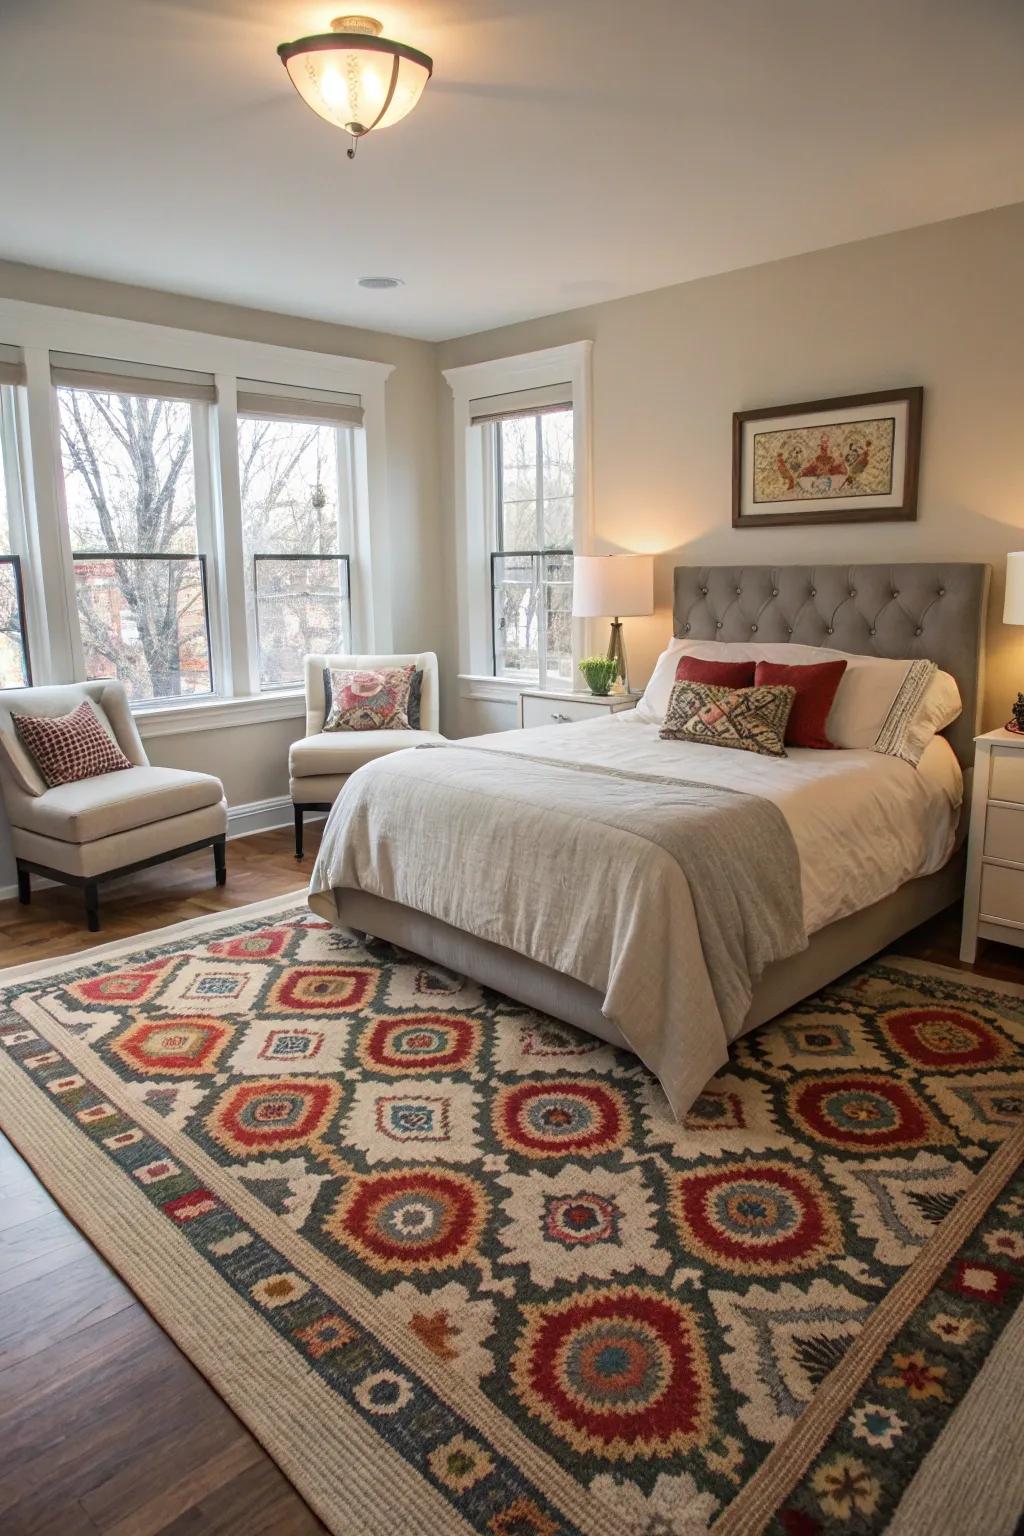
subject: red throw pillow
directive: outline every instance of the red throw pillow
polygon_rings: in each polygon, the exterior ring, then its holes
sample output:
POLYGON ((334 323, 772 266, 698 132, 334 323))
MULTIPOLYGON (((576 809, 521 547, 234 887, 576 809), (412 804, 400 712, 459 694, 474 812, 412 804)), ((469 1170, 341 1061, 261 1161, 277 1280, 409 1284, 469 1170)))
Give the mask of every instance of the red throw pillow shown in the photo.
POLYGON ((17 735, 31 756, 48 787, 77 781, 109 772, 132 768, 132 764, 101 724, 91 704, 85 701, 66 716, 32 717, 11 712, 17 735))
POLYGON ((826 735, 825 725, 841 679, 847 665, 845 660, 817 664, 793 666, 762 661, 756 663, 755 686, 786 685, 796 688, 796 695, 786 728, 785 745, 823 750, 833 750, 833 744, 826 735))
POLYGON ((755 678, 755 661, 730 661, 710 660, 684 655, 677 664, 674 680, 736 689, 753 686, 755 678))

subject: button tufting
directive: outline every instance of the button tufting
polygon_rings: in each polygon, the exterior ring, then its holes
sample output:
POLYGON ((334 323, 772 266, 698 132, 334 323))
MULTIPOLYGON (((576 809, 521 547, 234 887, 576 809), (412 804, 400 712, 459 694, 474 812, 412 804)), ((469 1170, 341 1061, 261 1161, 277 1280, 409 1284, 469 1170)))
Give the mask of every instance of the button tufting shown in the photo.
POLYGON ((857 594, 855 589, 850 588, 849 591, 849 597, 855 598, 857 594))
POLYGON ((872 636, 876 635, 876 627, 871 627, 868 633, 872 636))
POLYGON ((702 586, 700 589, 702 595, 707 595, 709 589, 705 586, 702 586))
POLYGON ((832 635, 834 631, 832 626, 828 626, 826 629, 826 633, 829 635, 832 635))
POLYGON ((816 597, 817 593, 816 594, 816 589, 812 587, 809 591, 809 595, 812 597, 816 597))
POLYGON ((787 628, 787 634, 792 637, 793 632, 793 628, 787 628))
POLYGON ((756 624, 751 624, 751 633, 757 633, 757 628, 758 628, 756 624))
POLYGON ((945 587, 941 587, 937 589, 937 594, 940 598, 945 595, 945 587))
POLYGON ((716 629, 721 630, 723 626, 722 621, 716 621, 716 629))
POLYGON ((736 595, 738 596, 742 594, 742 590, 739 586, 735 589, 736 591, 736 595))
POLYGON ((685 632, 689 632, 691 627, 689 623, 686 623, 684 627, 685 632))
POLYGON ((917 627, 914 632, 916 636, 920 636, 923 632, 922 627, 917 627))
POLYGON ((894 599, 899 597, 900 593, 899 589, 893 589, 891 595, 894 599))
POLYGON ((776 599, 779 595, 779 590, 776 588, 772 588, 772 597, 776 599))

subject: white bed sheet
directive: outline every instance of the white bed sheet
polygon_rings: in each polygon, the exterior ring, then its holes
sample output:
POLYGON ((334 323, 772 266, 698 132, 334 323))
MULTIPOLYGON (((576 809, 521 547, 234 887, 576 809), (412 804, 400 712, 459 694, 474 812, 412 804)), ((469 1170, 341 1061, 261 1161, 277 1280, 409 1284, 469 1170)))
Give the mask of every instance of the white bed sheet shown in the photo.
POLYGON ((788 823, 800 857, 804 917, 808 934, 890 895, 906 881, 942 868, 953 851, 964 784, 958 762, 945 738, 933 738, 916 769, 902 760, 865 750, 822 751, 791 748, 783 760, 751 753, 660 739, 657 725, 640 720, 634 711, 623 711, 597 720, 472 737, 472 746, 634 770, 718 785, 763 796, 776 804, 788 823))

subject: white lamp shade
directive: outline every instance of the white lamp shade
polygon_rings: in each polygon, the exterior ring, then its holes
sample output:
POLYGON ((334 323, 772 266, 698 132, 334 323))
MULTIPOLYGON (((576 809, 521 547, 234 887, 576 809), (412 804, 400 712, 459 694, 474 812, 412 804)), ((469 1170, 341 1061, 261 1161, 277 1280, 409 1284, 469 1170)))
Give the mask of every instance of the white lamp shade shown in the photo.
POLYGON ((625 617, 653 614, 653 555, 618 555, 614 556, 574 556, 573 616, 582 618, 625 617))
POLYGON ((1009 624, 1024 624, 1024 551, 1007 554, 1006 565, 1006 582, 1003 621, 1009 624))

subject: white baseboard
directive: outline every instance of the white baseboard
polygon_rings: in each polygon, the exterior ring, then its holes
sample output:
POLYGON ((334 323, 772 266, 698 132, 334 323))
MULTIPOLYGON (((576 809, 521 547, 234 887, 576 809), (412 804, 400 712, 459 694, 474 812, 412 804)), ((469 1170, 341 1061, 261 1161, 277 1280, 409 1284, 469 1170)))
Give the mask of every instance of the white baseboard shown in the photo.
MULTIPOLYGON (((293 824, 293 811, 291 797, 286 795, 229 807, 227 835, 229 840, 293 824)), ((16 899, 18 892, 17 883, 0 886, 0 900, 16 899)), ((32 891, 45 889, 58 883, 41 876, 32 875, 32 891)), ((324 813, 307 815, 307 823, 324 819, 324 813)))

